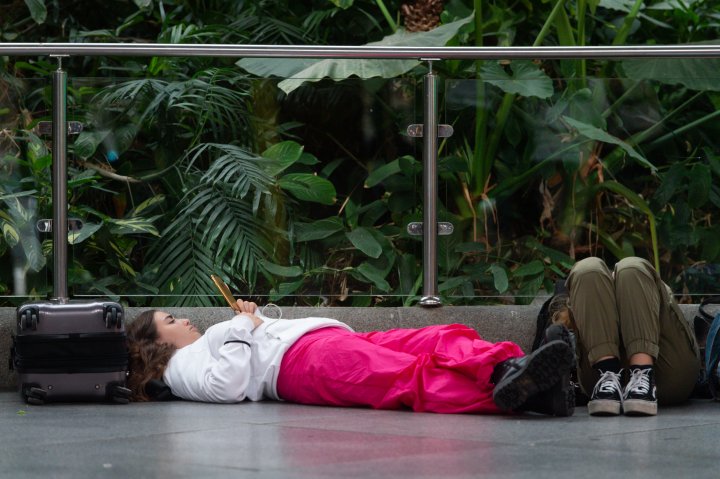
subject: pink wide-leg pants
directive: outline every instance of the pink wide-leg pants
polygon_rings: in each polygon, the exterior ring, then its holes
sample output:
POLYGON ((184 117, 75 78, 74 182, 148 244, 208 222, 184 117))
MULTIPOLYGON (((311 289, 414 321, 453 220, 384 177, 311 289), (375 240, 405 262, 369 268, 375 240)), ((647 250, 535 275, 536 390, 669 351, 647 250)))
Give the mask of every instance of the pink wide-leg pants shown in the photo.
POLYGON ((282 360, 277 387, 281 399, 296 403, 341 406, 362 406, 380 409, 400 409, 409 408, 415 411, 442 413, 496 413, 500 412, 493 402, 490 377, 496 364, 510 358, 524 355, 521 348, 512 342, 492 343, 482 340, 475 330, 460 324, 430 326, 419 329, 402 329, 365 333, 355 333, 339 328, 325 328, 306 334, 287 351, 282 360))

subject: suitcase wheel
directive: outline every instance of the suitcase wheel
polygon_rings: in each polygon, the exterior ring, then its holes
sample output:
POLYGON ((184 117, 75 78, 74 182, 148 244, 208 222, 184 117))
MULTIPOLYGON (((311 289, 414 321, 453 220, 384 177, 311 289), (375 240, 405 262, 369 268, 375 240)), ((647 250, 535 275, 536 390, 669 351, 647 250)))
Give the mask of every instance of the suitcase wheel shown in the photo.
POLYGON ((120 328, 122 321, 122 311, 117 308, 113 306, 111 306, 106 309, 105 316, 105 322, 106 328, 120 328))
POLYGON ((36 330, 39 321, 38 312, 32 308, 24 310, 21 316, 19 321, 21 330, 28 329, 36 330))
POLYGON ((41 405, 45 403, 45 399, 47 395, 47 391, 39 387, 32 386, 26 387, 23 391, 26 398, 28 404, 35 405, 41 405))
POLYGON ((32 396, 28 396, 26 399, 28 404, 33 405, 42 405, 44 404, 44 400, 32 396))

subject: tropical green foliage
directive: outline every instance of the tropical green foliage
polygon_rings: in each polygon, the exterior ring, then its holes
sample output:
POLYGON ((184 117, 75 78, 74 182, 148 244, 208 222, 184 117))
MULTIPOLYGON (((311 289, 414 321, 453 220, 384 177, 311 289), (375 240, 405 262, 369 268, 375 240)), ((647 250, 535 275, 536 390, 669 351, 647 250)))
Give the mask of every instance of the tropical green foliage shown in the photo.
MULTIPOLYGON (((83 132, 70 139, 70 215, 82 219, 85 228, 69 236, 73 251, 69 279, 74 293, 118 295, 134 303, 218 305, 209 274, 220 273, 237 292, 286 302, 348 304, 414 304, 422 288, 422 243, 405 229, 409 222, 422 220, 422 156, 420 142, 404 133, 410 123, 421 123, 422 82, 429 65, 418 60, 340 60, 176 57, 132 58, 97 56, 64 60, 69 76, 69 117, 84 124, 83 132)), ((720 59, 554 60, 531 61, 436 61, 431 67, 443 81, 440 96, 441 122, 452 125, 455 134, 439 143, 439 220, 453 222, 455 232, 439 240, 439 292, 449 303, 469 303, 499 297, 504 301, 526 302, 564 276, 577 258, 598 254, 611 262, 631 254, 650 258, 679 293, 710 293, 720 252, 717 240, 720 163, 718 134, 720 59)), ((3 9, 0 30, 3 42, 118 42, 453 46, 485 46, 671 44, 714 41, 720 18, 712 1, 575 0, 511 1, 447 0, 438 26, 426 32, 408 32, 399 0, 234 1, 140 0, 107 4, 98 16, 96 1, 59 2, 14 0, 3 9)), ((50 119, 49 78, 56 65, 53 59, 0 57, 0 223, 1 293, 8 295, 17 284, 18 267, 27 281, 26 294, 49 293, 50 241, 34 231, 35 220, 51 216, 48 139, 37 135, 37 122, 50 119)))

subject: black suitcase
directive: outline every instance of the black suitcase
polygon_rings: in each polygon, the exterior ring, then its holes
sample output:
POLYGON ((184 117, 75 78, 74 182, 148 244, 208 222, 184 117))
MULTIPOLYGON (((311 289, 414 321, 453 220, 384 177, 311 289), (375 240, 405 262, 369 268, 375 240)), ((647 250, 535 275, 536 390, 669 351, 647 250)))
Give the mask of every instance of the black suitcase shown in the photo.
POLYGON ((31 404, 40 404, 52 401, 109 401, 121 403, 129 402, 130 391, 126 387, 128 356, 124 323, 124 310, 120 304, 110 301, 47 300, 26 303, 17 308, 17 334, 13 337, 12 368, 17 371, 20 394, 31 404))

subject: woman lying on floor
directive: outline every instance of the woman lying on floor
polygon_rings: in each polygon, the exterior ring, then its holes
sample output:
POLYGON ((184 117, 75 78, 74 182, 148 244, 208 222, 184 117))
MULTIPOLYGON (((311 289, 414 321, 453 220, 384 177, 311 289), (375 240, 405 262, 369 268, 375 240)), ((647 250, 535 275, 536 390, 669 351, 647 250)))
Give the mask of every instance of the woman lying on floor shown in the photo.
POLYGON ((157 399, 154 387, 163 381, 175 396, 188 400, 224 403, 270 399, 305 404, 396 409, 441 413, 494 413, 526 410, 559 416, 570 416, 574 409, 574 395, 569 383, 569 372, 574 366, 574 352, 564 340, 552 340, 526 357, 519 346, 510 342, 491 343, 481 339, 474 329, 456 324, 363 333, 355 332, 347 325, 330 318, 273 319, 263 316, 255 303, 237 300, 238 314, 231 319, 211 326, 203 335, 186 319, 177 319, 165 312, 154 310, 144 311, 127 328, 130 357, 129 386, 136 402, 157 399))

